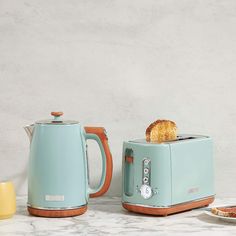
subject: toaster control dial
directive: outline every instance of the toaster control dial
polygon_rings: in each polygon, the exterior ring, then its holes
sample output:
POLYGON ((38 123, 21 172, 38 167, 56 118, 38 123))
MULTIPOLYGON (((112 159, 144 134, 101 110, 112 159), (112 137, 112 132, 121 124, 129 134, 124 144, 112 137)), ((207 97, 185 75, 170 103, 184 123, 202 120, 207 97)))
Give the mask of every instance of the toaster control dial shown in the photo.
POLYGON ((145 184, 143 185, 142 185, 140 189, 141 195, 144 199, 148 199, 152 197, 152 188, 149 186, 145 184))

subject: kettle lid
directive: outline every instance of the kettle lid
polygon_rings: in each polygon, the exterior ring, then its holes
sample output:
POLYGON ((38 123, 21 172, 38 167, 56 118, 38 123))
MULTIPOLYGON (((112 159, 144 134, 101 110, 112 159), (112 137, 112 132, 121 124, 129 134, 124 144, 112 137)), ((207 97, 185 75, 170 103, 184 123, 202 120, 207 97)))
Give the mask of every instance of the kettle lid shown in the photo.
POLYGON ((68 120, 62 120, 61 116, 63 115, 63 112, 51 112, 51 115, 55 117, 52 119, 44 120, 36 121, 36 124, 45 124, 60 125, 76 124, 80 123, 78 121, 68 120))

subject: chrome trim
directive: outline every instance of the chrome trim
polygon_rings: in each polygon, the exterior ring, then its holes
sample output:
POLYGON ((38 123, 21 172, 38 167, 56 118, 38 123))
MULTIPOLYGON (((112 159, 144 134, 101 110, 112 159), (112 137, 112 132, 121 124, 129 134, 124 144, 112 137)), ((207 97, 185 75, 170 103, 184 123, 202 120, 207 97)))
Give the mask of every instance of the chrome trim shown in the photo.
POLYGON ((40 207, 32 205, 28 203, 27 202, 27 207, 29 207, 41 210, 71 210, 81 208, 85 206, 87 206, 87 204, 82 205, 73 207, 40 207))
POLYGON ((180 205, 182 205, 188 203, 195 202, 208 199, 208 198, 215 197, 215 195, 211 195, 211 196, 206 197, 198 199, 197 199, 190 201, 180 203, 172 205, 166 206, 159 206, 151 205, 137 204, 128 202, 122 201, 122 203, 136 206, 151 208, 167 208, 174 207, 180 205))
POLYGON ((27 134, 31 143, 33 135, 34 128, 34 124, 30 124, 32 125, 28 125, 24 127, 23 127, 27 134))
POLYGON ((79 124, 79 122, 77 121, 64 121, 60 122, 46 121, 36 121, 35 124, 44 125, 68 125, 79 124))

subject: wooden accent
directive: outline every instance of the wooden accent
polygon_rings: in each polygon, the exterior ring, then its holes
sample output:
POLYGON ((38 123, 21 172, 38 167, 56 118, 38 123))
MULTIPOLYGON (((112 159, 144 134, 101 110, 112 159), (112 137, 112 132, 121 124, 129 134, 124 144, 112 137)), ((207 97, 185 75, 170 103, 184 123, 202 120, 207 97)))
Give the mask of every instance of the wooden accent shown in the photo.
POLYGON ((39 209, 31 207, 28 206, 28 211, 31 215, 43 217, 56 218, 66 217, 70 217, 80 215, 85 213, 87 209, 87 206, 83 206, 79 208, 74 209, 62 210, 53 210, 39 209))
POLYGON ((175 205, 171 207, 165 208, 160 208, 148 207, 132 205, 127 203, 122 203, 123 207, 129 211, 145 214, 152 215, 166 216, 172 214, 189 210, 202 207, 207 206, 213 202, 214 201, 214 197, 210 197, 205 199, 197 201, 194 201, 186 203, 175 205))
POLYGON ((125 156, 125 161, 128 163, 133 163, 133 157, 131 156, 125 156))
POLYGON ((100 191, 96 192, 97 193, 90 194, 90 197, 97 197, 102 195, 107 192, 108 188, 109 189, 112 177, 113 168, 112 155, 109 148, 108 139, 106 135, 105 130, 103 127, 84 127, 86 132, 87 133, 96 134, 100 139, 102 143, 104 150, 106 158, 106 175, 104 183, 100 191))
POLYGON ((61 112, 51 112, 51 115, 54 116, 58 117, 63 115, 65 113, 61 112))

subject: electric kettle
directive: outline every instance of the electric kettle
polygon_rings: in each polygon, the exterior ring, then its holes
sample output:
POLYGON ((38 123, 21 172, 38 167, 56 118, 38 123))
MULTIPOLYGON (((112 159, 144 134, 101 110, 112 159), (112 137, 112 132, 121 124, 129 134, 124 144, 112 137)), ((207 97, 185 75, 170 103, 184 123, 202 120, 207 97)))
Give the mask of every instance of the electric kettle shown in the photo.
POLYGON ((86 212, 87 208, 88 198, 100 196, 106 192, 109 188, 112 176, 112 157, 109 148, 105 129, 101 127, 83 127, 78 121, 68 120, 64 120, 60 117, 64 114, 61 112, 51 112, 53 119, 37 121, 35 124, 24 127, 30 139, 30 149, 28 175, 28 201, 27 205, 29 213, 33 215, 47 217, 64 217, 80 215, 86 212), (102 176, 98 187, 94 189, 89 186, 88 162, 87 157, 87 149, 86 140, 89 139, 95 140, 100 147, 102 159, 102 176))

